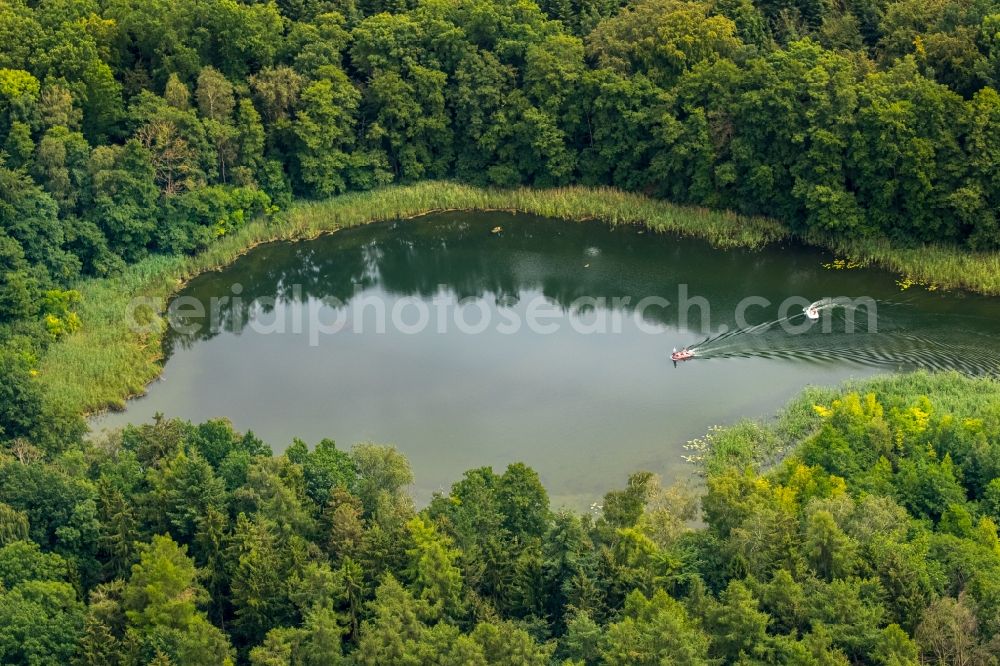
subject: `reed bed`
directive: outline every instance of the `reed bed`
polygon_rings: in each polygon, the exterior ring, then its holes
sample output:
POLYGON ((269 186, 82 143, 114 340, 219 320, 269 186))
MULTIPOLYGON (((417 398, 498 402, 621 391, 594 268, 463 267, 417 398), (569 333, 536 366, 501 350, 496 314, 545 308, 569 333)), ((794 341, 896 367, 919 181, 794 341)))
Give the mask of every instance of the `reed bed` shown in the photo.
POLYGON ((805 240, 829 249, 857 263, 876 266, 898 273, 912 282, 944 289, 959 289, 989 295, 1000 295, 1000 252, 975 252, 952 246, 937 246, 933 245, 911 248, 895 247, 885 238, 854 241, 847 241, 825 238, 805 240))
MULTIPOLYGON (((598 219, 612 225, 643 225, 655 231, 703 238, 716 246, 757 248, 792 236, 787 228, 776 220, 702 208, 679 206, 610 188, 486 189, 449 182, 436 181, 345 195, 322 201, 296 203, 290 210, 274 218, 256 220, 222 238, 200 254, 187 257, 151 257, 110 278, 86 280, 77 287, 83 297, 79 312, 84 325, 80 331, 51 346, 39 363, 39 378, 49 398, 80 413, 123 408, 126 399, 143 393, 148 383, 160 373, 162 357, 162 326, 137 333, 129 323, 129 307, 135 298, 151 299, 161 305, 189 279, 202 272, 221 268, 261 243, 283 240, 300 240, 375 221, 408 218, 445 210, 507 210, 570 220, 598 219)), ((885 243, 851 245, 810 239, 856 261, 878 264, 917 280, 945 287, 957 287, 1000 295, 1000 254, 969 254, 957 249, 933 248, 900 251, 885 243)))
POLYGON ((718 474, 727 469, 744 469, 748 467, 760 470, 771 466, 796 450, 799 444, 819 429, 821 420, 813 406, 826 405, 850 393, 873 394, 887 410, 894 408, 904 409, 914 405, 923 396, 929 397, 934 410, 952 415, 956 419, 981 418, 1000 409, 1000 380, 990 377, 971 377, 955 371, 937 372, 918 371, 899 375, 879 375, 871 378, 848 381, 838 386, 807 388, 794 398, 771 420, 744 420, 727 427, 714 429, 707 437, 695 441, 706 445, 699 461, 706 475, 718 474))

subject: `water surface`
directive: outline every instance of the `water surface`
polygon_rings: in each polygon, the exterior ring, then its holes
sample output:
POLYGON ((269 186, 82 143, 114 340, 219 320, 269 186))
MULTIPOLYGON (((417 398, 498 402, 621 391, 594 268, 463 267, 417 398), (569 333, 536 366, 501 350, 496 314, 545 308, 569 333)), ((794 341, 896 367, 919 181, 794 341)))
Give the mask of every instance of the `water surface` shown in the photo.
POLYGON ((800 246, 774 246, 761 251, 719 251, 700 241, 653 234, 640 228, 556 221, 524 215, 451 213, 392 223, 375 224, 300 243, 276 243, 257 248, 225 270, 200 276, 185 288, 184 331, 169 335, 163 377, 123 412, 98 418, 96 428, 148 421, 155 413, 198 421, 225 415, 241 430, 251 430, 281 451, 297 436, 311 443, 328 436, 344 447, 365 440, 394 444, 410 459, 416 478, 414 495, 422 501, 473 467, 523 461, 537 470, 556 503, 585 507, 636 469, 648 469, 672 480, 692 473, 681 457, 683 444, 713 425, 772 413, 806 385, 833 383, 878 372, 954 368, 973 374, 995 373, 1000 365, 1000 299, 900 288, 890 274, 874 270, 830 270, 828 254, 800 246), (873 299, 875 319, 863 308, 831 307, 812 325, 802 315, 803 303, 835 296, 873 299), (741 331, 735 314, 742 299, 753 296, 771 303, 745 309, 751 332, 741 331), (668 357, 672 348, 694 344, 698 357, 675 368, 668 357), (344 327, 334 334, 310 330, 309 316, 331 325, 339 317, 344 327), (707 319, 695 304, 680 316, 684 288, 688 299, 704 298, 710 308, 707 319), (524 324, 532 313, 545 322, 557 324, 555 332, 540 332, 524 324), (650 297, 666 298, 672 305, 636 308, 650 297), (379 303, 387 316, 384 331, 377 325, 379 303), (781 312, 781 303, 793 297, 802 299, 781 312), (428 325, 419 330, 421 308, 428 314, 428 325), (207 319, 215 301, 216 326, 207 319), (393 306, 403 327, 393 326, 393 306), (785 317, 793 330, 774 324, 785 317), (190 316, 203 306, 206 318, 190 316))

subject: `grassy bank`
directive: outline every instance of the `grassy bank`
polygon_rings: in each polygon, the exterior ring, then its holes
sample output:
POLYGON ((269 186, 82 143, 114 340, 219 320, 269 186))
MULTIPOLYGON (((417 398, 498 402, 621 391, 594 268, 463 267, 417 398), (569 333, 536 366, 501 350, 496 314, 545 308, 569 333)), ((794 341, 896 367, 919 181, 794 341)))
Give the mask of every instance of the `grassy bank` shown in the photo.
POLYGON ((924 396, 930 397, 936 411, 950 414, 956 419, 983 419, 996 412, 1000 404, 1000 380, 988 377, 970 377, 954 371, 933 373, 921 371, 899 375, 882 375, 871 378, 847 381, 837 386, 805 388, 772 420, 747 420, 719 429, 714 429, 705 437, 695 441, 692 453, 707 475, 719 474, 729 468, 744 469, 749 467, 762 471, 792 452, 819 427, 821 420, 815 405, 828 405, 850 393, 863 395, 872 394, 887 410, 898 409, 904 410, 918 402, 924 396))
POLYGON ((874 265, 899 274, 915 283, 946 289, 960 289, 987 295, 1000 295, 1000 252, 975 252, 952 246, 930 246, 915 248, 897 248, 886 239, 875 239, 847 241, 821 236, 803 239, 808 243, 826 248, 843 257, 864 265, 874 265))
MULTIPOLYGON (((789 237, 789 231, 776 220, 674 205, 615 190, 582 188, 491 190, 445 182, 430 182, 346 195, 319 202, 300 202, 278 219, 256 221, 219 240, 207 250, 192 257, 151 257, 113 278, 86 281, 80 285, 82 330, 50 348, 40 363, 39 377, 49 398, 83 413, 120 407, 128 397, 140 394, 160 371, 162 329, 136 334, 128 324, 130 303, 139 297, 162 302, 194 275, 225 266, 252 247, 268 241, 301 239, 374 221, 412 217, 444 209, 509 210, 574 220, 599 219, 612 224, 643 224, 656 231, 701 237, 720 247, 757 247, 789 237)), ((1000 254, 974 255, 955 249, 895 250, 887 244, 847 245, 812 239, 859 262, 879 264, 922 282, 1000 294, 1000 254)))

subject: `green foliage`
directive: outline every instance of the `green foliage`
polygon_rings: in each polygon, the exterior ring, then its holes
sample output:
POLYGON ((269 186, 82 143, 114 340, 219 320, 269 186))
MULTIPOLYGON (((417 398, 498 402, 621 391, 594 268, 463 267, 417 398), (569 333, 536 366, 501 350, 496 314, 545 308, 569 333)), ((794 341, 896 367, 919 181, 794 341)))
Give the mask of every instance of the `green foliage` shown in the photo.
POLYGON ((640 472, 629 476, 626 490, 609 492, 604 498, 603 514, 608 523, 616 527, 633 527, 642 515, 646 505, 650 498, 654 476, 647 472, 640 472))
POLYGON ((143 549, 124 590, 122 604, 126 620, 128 637, 136 642, 139 650, 149 658, 160 654, 182 663, 201 664, 231 663, 231 650, 225 634, 211 624, 197 606, 205 601, 205 590, 197 583, 197 570, 182 548, 167 536, 154 536, 150 544, 143 549))
POLYGON ((356 143, 356 119, 361 95, 343 71, 333 66, 323 67, 321 79, 305 87, 301 93, 300 107, 294 132, 301 147, 297 151, 297 173, 303 190, 313 192, 320 196, 328 196, 341 193, 351 185, 356 186, 364 181, 354 174, 365 169, 363 156, 352 154, 356 143))
POLYGON ((407 511, 410 501, 404 490, 414 479, 407 460, 393 447, 382 446, 370 443, 357 444, 351 451, 351 458, 357 473, 355 489, 367 515, 377 519, 393 521, 407 511))
POLYGON ((337 448, 333 440, 325 439, 320 441, 312 452, 305 451, 299 454, 296 446, 301 443, 299 439, 287 452, 290 459, 302 466, 305 484, 305 493, 319 506, 324 505, 334 488, 349 488, 355 477, 355 468, 350 454, 337 448))
POLYGON ((297 439, 282 456, 221 420, 195 426, 165 419, 49 456, 22 446, 0 464, 0 585, 4 599, 0 646, 6 662, 30 664, 75 657, 82 663, 173 663, 334 664, 343 663, 550 664, 554 658, 574 663, 912 664, 966 655, 971 663, 987 663, 1000 633, 1000 539, 995 518, 999 391, 995 381, 918 374, 870 381, 853 390, 808 392, 775 424, 712 434, 721 451, 707 471, 701 527, 685 525, 694 515, 690 498, 647 473, 632 474, 624 488, 608 493, 599 516, 553 512, 535 472, 518 463, 499 474, 488 468, 472 470, 418 513, 404 491, 413 478, 406 460, 393 448, 364 443, 345 453, 324 439, 313 450, 297 439), (783 460, 761 469, 779 442, 789 450, 783 460))
POLYGON ((28 523, 27 516, 24 512, 18 511, 8 505, 0 503, 0 547, 5 547, 15 542, 23 541, 28 539, 28 523))
POLYGON ((670 86, 681 75, 699 63, 734 57, 743 46, 736 35, 737 27, 729 18, 712 13, 709 5, 675 0, 645 0, 631 5, 616 16, 601 22, 588 36, 589 54, 599 65, 626 74, 643 73, 662 86, 670 86))
POLYGON ((606 496, 600 517, 553 513, 537 475, 523 464, 473 470, 418 514, 406 490, 414 476, 396 449, 366 443, 344 452, 325 439, 312 451, 298 441, 282 456, 221 420, 195 426, 163 419, 95 443, 82 441, 79 413, 134 395, 154 376, 161 333, 136 334, 121 327, 121 305, 133 296, 167 296, 179 280, 228 261, 255 243, 447 208, 512 208, 567 218, 592 217, 708 236, 721 245, 758 245, 790 234, 938 282, 999 292, 996 254, 968 254, 1000 248, 1000 18, 991 3, 727 0, 361 1, 112 0, 85 2, 11 0, 0 7, 0 660, 6 663, 166 664, 493 663, 756 663, 837 664, 989 663, 1000 641, 1000 458, 996 386, 948 377, 878 380, 860 390, 799 400, 777 428, 747 423, 692 443, 705 457, 704 529, 691 529, 692 505, 641 471, 606 496), (482 190, 449 183, 426 183, 362 196, 353 191, 447 176, 500 187, 604 185, 783 221, 681 208, 608 189, 482 190), (291 206, 292 195, 338 199, 291 206))
MULTIPOLYGON (((937 2, 850 3, 647 0, 563 0, 535 3, 335 2, 217 3, 116 0, 86 8, 11 3, 0 21, 8 45, 0 62, 0 142, 5 152, 0 178, 0 230, 25 260, 5 282, 0 308, 18 319, 37 318, 38 288, 66 288, 80 275, 106 275, 151 253, 191 253, 290 202, 290 193, 322 197, 389 183, 451 176, 496 185, 609 184, 684 201, 777 216, 808 238, 848 244, 887 236, 900 244, 949 241, 987 250, 998 247, 996 143, 998 63, 995 12, 984 6, 937 2)), ((72 328, 51 323, 57 337, 72 328)))
POLYGON ((0 440, 12 440, 33 435, 41 421, 43 410, 41 390, 32 378, 32 369, 29 360, 20 355, 0 348, 0 440))
POLYGON ((427 613, 430 618, 437 619, 442 617, 457 618, 461 613, 461 598, 462 582, 461 573, 455 565, 460 553, 451 547, 447 540, 436 533, 432 525, 428 525, 421 518, 417 517, 407 523, 407 529, 410 533, 414 546, 407 554, 410 561, 409 573, 413 581, 412 585, 416 598, 427 603, 427 613))
POLYGON ((12 589, 25 582, 33 580, 66 580, 70 573, 70 568, 66 561, 58 555, 42 552, 37 544, 31 541, 19 540, 5 545, 0 550, 0 583, 4 589, 12 589))
POLYGON ((233 603, 236 609, 234 622, 236 633, 248 643, 289 619, 292 610, 288 592, 287 570, 280 544, 272 526, 265 520, 253 521, 242 515, 237 522, 230 558, 232 571, 230 586, 233 603))
POLYGON ((22 583, 9 590, 0 590, 0 659, 9 664, 67 663, 73 656, 83 627, 84 607, 77 597, 76 591, 67 583, 55 581, 37 580, 22 583))
POLYGON ((636 590, 626 598, 622 620, 609 625, 600 645, 600 655, 604 663, 619 665, 634 664, 657 664, 673 662, 692 664, 709 664, 708 651, 709 639, 689 617, 683 605, 672 599, 661 590, 648 599, 636 590))

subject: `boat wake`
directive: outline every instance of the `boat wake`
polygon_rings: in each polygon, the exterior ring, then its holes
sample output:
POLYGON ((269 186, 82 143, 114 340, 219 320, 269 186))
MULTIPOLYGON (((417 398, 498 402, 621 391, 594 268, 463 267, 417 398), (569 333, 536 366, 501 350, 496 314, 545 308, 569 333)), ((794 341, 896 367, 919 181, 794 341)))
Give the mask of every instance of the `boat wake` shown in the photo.
MULTIPOLYGON (((956 370, 969 375, 1000 375, 1000 354, 990 351, 991 346, 976 339, 976 334, 963 330, 952 321, 947 329, 911 331, 907 321, 896 317, 880 318, 875 331, 846 332, 845 313, 839 311, 826 316, 834 321, 827 327, 819 320, 801 332, 791 332, 781 324, 807 318, 804 311, 782 318, 710 336, 689 348, 701 359, 762 358, 823 364, 842 363, 896 370, 956 370)), ((823 311, 838 308, 839 304, 832 299, 823 299, 808 306, 823 311)), ((884 305, 903 305, 889 302, 884 305)))
POLYGON ((748 345, 741 349, 733 348, 698 353, 698 357, 706 359, 741 358, 763 358, 812 362, 819 364, 848 362, 866 366, 897 370, 911 370, 922 369, 934 371, 955 370, 971 375, 989 375, 1000 376, 1000 356, 982 351, 981 347, 963 344, 957 345, 922 337, 897 334, 880 335, 878 341, 869 340, 863 345, 853 344, 814 344, 794 346, 785 345, 777 346, 762 344, 748 345))

